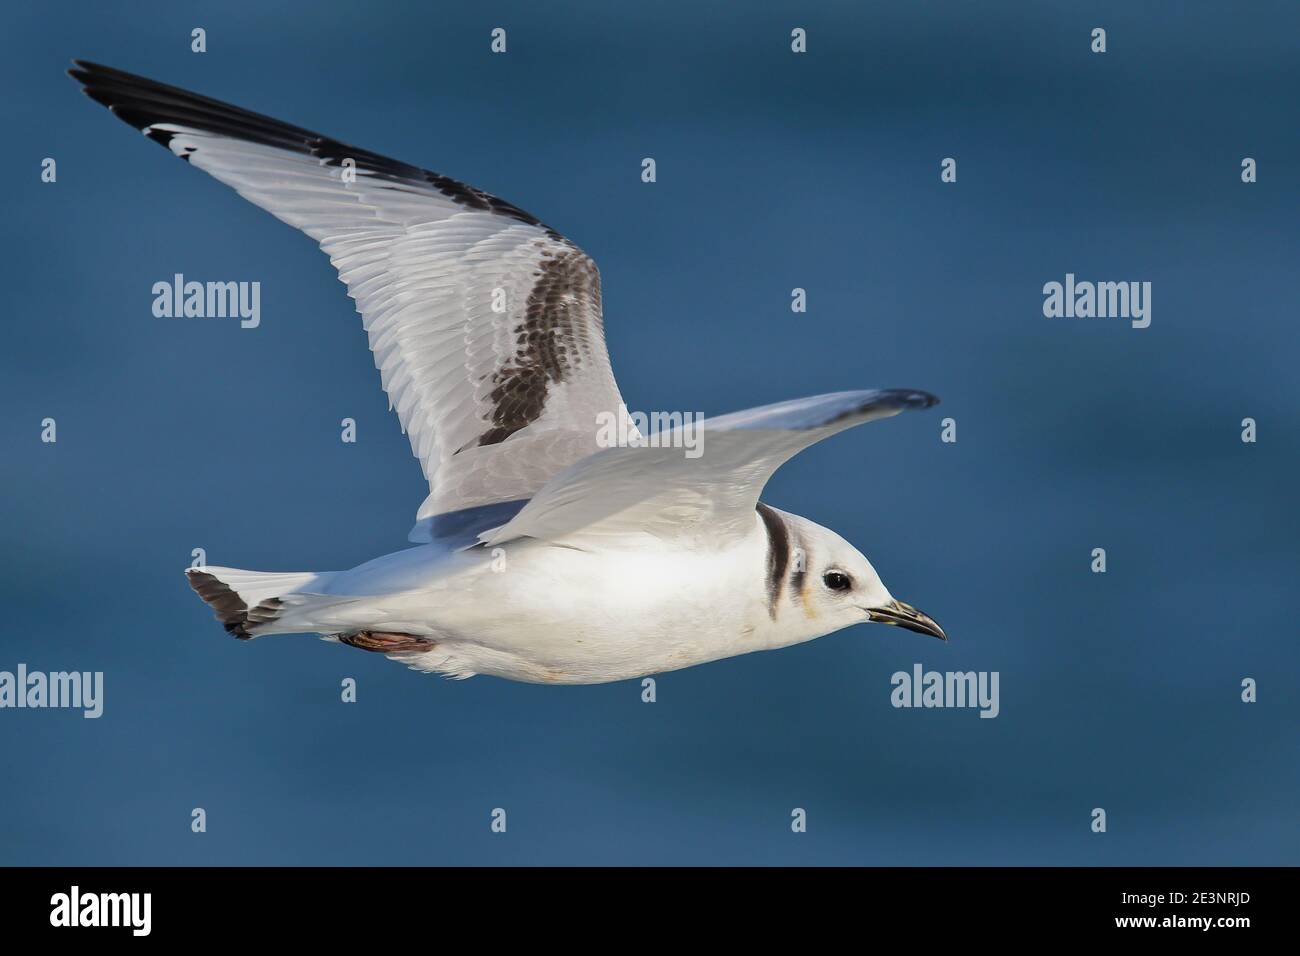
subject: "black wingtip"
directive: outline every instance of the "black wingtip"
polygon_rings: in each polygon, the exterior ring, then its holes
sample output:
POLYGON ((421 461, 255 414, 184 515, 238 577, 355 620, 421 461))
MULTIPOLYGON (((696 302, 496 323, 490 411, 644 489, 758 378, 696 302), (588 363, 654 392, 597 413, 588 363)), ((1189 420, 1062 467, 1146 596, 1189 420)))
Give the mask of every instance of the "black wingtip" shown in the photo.
POLYGON ((906 408, 911 409, 927 409, 940 404, 940 399, 936 396, 930 393, 922 391, 906 391, 902 400, 906 408))
POLYGON ((139 100, 132 95, 133 91, 164 87, 151 80, 85 60, 73 59, 74 66, 65 72, 79 83, 84 94, 96 102, 106 107, 116 116, 166 147, 171 134, 153 135, 146 130, 152 120, 138 109, 132 110, 133 99, 139 107, 139 100))
POLYGON ((73 59, 72 62, 73 66, 64 71, 65 73, 80 84, 83 92, 87 92, 86 86, 91 82, 93 74, 91 69, 92 65, 83 60, 73 59))
POLYGON ((79 58, 75 58, 71 61, 73 66, 65 71, 69 75, 84 85, 94 82, 97 77, 107 78, 116 75, 121 78, 142 79, 109 67, 79 58))
POLYGON ((91 61, 80 58, 72 58, 73 69, 68 69, 68 73, 79 78, 99 76, 105 78, 113 78, 151 83, 153 82, 144 77, 91 61))
POLYGON ((910 389, 886 389, 879 392, 867 405, 878 405, 883 402, 903 410, 918 410, 931 408, 939 404, 941 400, 936 396, 925 391, 910 389))
POLYGON ((80 59, 74 59, 68 74, 82 86, 83 92, 93 100, 108 108, 114 115, 164 146, 169 146, 174 132, 150 128, 162 125, 176 125, 309 154, 314 141, 325 139, 318 134, 181 88, 125 71, 80 59))
POLYGON ((81 59, 74 59, 68 74, 80 83, 87 96, 108 108, 117 117, 170 149, 176 129, 198 131, 218 138, 233 139, 316 158, 327 165, 337 166, 352 158, 359 171, 379 180, 412 185, 421 189, 435 189, 450 200, 471 210, 490 212, 520 222, 546 228, 537 218, 509 203, 453 179, 362 149, 277 119, 174 86, 81 59))

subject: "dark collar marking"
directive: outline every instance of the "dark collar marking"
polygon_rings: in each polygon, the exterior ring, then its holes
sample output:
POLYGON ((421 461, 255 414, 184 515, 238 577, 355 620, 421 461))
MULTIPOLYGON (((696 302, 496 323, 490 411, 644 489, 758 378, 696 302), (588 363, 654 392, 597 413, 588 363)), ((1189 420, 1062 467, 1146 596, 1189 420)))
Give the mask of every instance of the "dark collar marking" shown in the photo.
POLYGON ((758 513, 763 522, 768 542, 767 567, 767 586, 770 617, 775 620, 783 583, 790 557, 790 542, 789 533, 779 514, 773 509, 760 502, 756 505, 758 513))
POLYGON ((802 538, 800 538, 799 545, 796 549, 796 557, 791 576, 791 582, 792 594, 803 600, 803 592, 806 582, 806 578, 809 556, 802 538))

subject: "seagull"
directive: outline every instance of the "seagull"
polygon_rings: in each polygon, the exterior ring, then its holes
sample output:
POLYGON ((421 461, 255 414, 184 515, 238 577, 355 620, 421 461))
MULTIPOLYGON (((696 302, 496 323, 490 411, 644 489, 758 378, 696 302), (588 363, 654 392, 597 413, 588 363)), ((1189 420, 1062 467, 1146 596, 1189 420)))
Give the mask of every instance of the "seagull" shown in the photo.
POLYGON ((775 469, 805 448, 849 427, 938 403, 932 394, 907 388, 846 391, 785 401, 698 421, 698 454, 687 455, 689 422, 611 442, 597 425, 626 412, 605 347, 598 267, 578 246, 524 210, 469 185, 217 100, 78 59, 69 71, 90 97, 154 141, 318 242, 356 303, 385 391, 429 483, 406 548, 343 571, 278 573, 199 565, 186 570, 190 585, 235 638, 302 632, 389 657, 417 670, 461 679, 479 674, 533 683, 590 684, 643 677, 755 651, 789 647, 870 620, 947 640, 934 619, 892 596, 867 558, 837 533, 759 501, 775 469))

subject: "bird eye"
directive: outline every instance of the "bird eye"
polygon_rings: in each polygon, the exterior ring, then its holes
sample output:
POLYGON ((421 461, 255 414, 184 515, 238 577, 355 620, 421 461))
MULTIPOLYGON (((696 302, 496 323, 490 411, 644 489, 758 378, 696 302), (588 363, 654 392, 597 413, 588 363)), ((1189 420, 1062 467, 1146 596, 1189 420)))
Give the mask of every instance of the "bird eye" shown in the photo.
POLYGON ((850 577, 843 572, 836 570, 827 571, 823 576, 823 582, 827 588, 833 591, 842 591, 849 590, 852 586, 852 581, 850 577))

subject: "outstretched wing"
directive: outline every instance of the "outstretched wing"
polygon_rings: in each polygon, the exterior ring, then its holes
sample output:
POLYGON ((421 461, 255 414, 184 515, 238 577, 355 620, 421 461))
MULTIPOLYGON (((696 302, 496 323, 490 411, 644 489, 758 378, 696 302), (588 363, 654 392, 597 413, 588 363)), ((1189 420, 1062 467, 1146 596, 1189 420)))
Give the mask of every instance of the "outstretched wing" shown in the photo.
POLYGON ((753 528, 754 512, 765 484, 780 465, 805 448, 841 430, 908 410, 933 407, 939 399, 925 392, 906 390, 876 390, 834 393, 784 402, 704 420, 695 434, 687 432, 688 425, 644 439, 651 444, 603 449, 560 473, 507 524, 480 537, 491 546, 523 535, 581 547, 598 546, 601 540, 642 534, 664 539, 696 538, 699 546, 719 545, 753 528))
POLYGON ((558 472, 596 450, 597 414, 616 413, 622 401, 611 371, 603 334, 599 275, 595 264, 576 246, 520 208, 456 181, 203 96, 106 67, 78 60, 71 73, 91 97, 177 155, 235 189, 240 195, 320 242, 357 304, 385 390, 429 482, 430 494, 419 511, 411 540, 428 540, 435 515, 530 497, 558 472))

